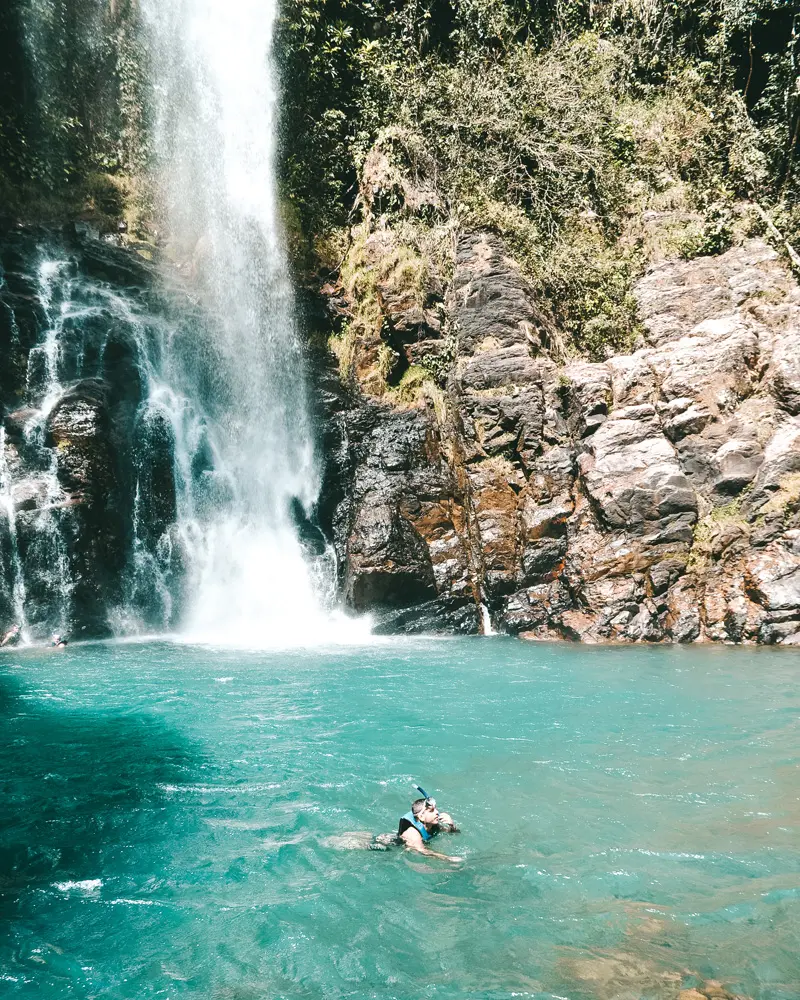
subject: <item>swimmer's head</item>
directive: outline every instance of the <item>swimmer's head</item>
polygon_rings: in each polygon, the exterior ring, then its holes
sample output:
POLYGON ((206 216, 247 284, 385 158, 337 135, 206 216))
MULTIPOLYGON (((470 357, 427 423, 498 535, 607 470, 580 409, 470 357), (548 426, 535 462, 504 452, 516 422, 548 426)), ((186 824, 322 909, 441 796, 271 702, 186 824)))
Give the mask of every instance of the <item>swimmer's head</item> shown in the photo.
POLYGON ((439 815, 435 799, 429 797, 415 800, 412 804, 412 813, 420 822, 426 825, 434 825, 438 822, 439 815))

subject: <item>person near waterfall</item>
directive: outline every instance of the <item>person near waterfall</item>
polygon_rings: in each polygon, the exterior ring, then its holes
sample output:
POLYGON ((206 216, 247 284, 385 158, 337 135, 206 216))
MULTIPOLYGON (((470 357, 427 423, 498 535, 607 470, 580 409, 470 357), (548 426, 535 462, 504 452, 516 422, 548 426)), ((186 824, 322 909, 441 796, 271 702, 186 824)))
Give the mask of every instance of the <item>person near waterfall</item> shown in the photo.
POLYGON ((0 646, 17 645, 21 639, 21 633, 19 624, 14 624, 5 634, 0 642, 0 646))

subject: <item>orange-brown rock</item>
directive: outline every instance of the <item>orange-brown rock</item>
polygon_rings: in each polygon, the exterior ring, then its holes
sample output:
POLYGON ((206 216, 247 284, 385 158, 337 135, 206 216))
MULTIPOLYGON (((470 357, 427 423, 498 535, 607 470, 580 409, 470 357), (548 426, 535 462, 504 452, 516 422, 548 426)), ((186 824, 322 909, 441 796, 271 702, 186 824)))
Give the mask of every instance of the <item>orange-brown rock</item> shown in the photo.
MULTIPOLYGON (((753 239, 717 257, 665 262, 653 268, 635 287, 646 336, 636 351, 600 362, 563 361, 555 328, 498 236, 480 231, 459 237, 451 286, 444 296, 447 328, 455 332, 455 351, 444 385, 424 393, 415 408, 375 410, 371 435, 350 435, 358 452, 346 529, 336 538, 347 566, 348 595, 358 607, 371 605, 379 578, 399 585, 393 601, 486 603, 496 627, 534 638, 561 637, 596 642, 800 642, 800 288, 771 248, 753 239), (404 438, 400 424, 428 443, 398 464, 380 457, 404 438), (389 544, 364 547, 380 510, 389 544)), ((411 602, 405 620, 414 622, 411 602)), ((348 417, 356 429, 362 417, 348 417)))

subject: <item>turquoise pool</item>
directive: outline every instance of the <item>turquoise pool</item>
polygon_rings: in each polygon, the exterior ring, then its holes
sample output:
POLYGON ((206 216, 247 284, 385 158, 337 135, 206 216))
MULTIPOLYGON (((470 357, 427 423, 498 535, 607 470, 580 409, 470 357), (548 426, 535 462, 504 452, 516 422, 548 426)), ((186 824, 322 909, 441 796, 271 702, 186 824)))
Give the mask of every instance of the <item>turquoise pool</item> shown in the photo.
POLYGON ((2 805, 0 809, 0 996, 50 998, 378 998, 568 998, 574 1000, 675 996, 676 988, 711 976, 758 1000, 796 1000, 800 995, 800 657, 793 651, 716 648, 590 648, 479 639, 377 641, 362 647, 254 652, 219 650, 168 643, 75 645, 64 651, 10 650, 0 657, 2 805), (452 865, 409 854, 348 849, 347 832, 392 830, 414 795, 419 782, 462 824, 462 834, 438 842, 465 861, 452 865))

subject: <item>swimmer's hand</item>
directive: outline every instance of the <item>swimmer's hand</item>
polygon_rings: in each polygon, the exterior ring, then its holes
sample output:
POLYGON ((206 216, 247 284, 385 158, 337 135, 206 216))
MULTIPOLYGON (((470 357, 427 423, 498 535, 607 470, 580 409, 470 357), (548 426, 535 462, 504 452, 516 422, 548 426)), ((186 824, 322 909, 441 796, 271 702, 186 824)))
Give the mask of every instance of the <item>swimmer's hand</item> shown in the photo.
POLYGON ((460 832, 452 818, 448 813, 440 812, 438 819, 438 826, 444 831, 454 833, 460 832))
POLYGON ((464 860, 461 857, 451 856, 433 850, 424 843, 420 834, 417 830, 412 827, 404 831, 401 838, 406 848, 419 854, 449 862, 459 863, 464 860))

